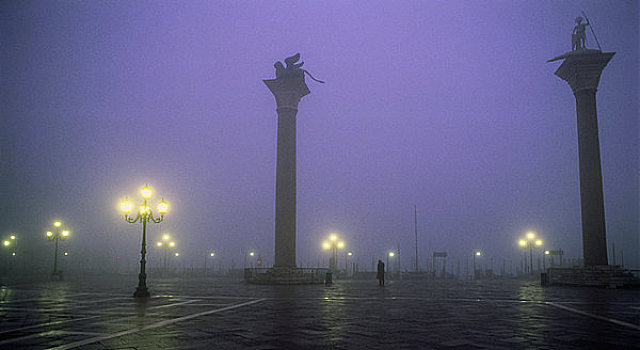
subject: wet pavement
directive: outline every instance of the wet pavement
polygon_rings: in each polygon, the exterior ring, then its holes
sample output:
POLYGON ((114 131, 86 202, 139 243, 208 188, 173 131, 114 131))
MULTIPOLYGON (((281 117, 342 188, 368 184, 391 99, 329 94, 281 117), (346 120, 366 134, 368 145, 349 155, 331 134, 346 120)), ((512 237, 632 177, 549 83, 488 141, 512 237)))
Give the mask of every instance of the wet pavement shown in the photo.
POLYGON ((331 286, 257 286, 230 279, 185 277, 167 278, 149 277, 149 288, 153 296, 144 302, 130 297, 137 283, 137 276, 69 277, 64 281, 6 281, 0 291, 0 349, 246 349, 586 349, 640 349, 640 290, 624 290, 585 288, 541 287, 534 281, 508 280, 462 281, 390 281, 386 287, 378 287, 376 281, 338 281, 331 286))

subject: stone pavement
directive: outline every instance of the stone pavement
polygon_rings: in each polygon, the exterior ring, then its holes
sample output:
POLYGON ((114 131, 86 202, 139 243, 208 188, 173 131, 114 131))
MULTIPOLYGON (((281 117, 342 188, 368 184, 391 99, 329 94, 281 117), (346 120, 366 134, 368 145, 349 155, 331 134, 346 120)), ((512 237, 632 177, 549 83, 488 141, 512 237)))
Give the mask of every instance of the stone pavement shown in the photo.
POLYGON ((6 281, 0 290, 0 349, 286 349, 631 349, 640 348, 640 290, 541 287, 534 281, 505 280, 465 281, 391 281, 386 287, 378 287, 376 281, 339 281, 331 286, 260 286, 227 279, 186 277, 174 278, 148 278, 152 297, 145 302, 134 300, 131 295, 137 283, 137 276, 72 277, 60 282, 20 281, 6 281))

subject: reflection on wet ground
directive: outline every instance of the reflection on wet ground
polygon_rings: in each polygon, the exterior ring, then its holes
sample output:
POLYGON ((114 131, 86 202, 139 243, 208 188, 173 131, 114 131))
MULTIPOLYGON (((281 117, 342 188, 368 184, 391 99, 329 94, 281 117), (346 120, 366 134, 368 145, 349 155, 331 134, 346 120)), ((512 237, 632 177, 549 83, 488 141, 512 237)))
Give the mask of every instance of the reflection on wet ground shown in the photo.
POLYGON ((208 278, 167 278, 150 280, 151 299, 135 300, 130 296, 136 284, 135 276, 76 277, 60 282, 8 281, 0 289, 0 348, 111 349, 115 348, 162 349, 203 348, 254 348, 258 349, 359 348, 507 349, 520 348, 635 348, 640 342, 640 291, 584 288, 542 288, 534 281, 505 280, 465 281, 390 281, 386 287, 379 287, 375 281, 339 281, 330 286, 269 286, 249 285, 233 280, 208 278))

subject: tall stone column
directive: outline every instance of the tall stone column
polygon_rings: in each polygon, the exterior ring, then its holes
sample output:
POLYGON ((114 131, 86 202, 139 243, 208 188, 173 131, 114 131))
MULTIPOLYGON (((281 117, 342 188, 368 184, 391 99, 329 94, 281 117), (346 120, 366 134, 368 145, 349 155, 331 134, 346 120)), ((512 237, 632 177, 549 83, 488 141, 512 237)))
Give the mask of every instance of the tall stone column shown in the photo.
POLYGON ((301 98, 310 93, 302 75, 297 76, 289 76, 263 81, 276 98, 278 120, 277 135, 276 193, 275 234, 275 268, 285 268, 296 267, 296 117, 298 109, 298 104, 301 98))
POLYGON ((600 149, 598 133, 596 99, 596 93, 602 71, 615 53, 604 53, 598 50, 582 49, 566 54, 555 59, 565 59, 555 74, 567 82, 573 91, 576 101, 578 140, 580 192, 584 266, 608 265, 602 179, 600 149))

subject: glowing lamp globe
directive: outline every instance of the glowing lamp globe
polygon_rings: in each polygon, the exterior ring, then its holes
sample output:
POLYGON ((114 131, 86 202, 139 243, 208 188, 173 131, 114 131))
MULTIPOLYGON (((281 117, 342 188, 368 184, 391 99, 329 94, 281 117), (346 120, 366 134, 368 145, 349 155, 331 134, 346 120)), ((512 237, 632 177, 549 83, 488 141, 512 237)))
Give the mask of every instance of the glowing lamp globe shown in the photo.
POLYGON ((148 185, 144 185, 146 186, 141 189, 141 193, 144 199, 148 199, 151 197, 152 193, 152 192, 148 185))

